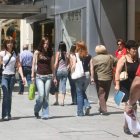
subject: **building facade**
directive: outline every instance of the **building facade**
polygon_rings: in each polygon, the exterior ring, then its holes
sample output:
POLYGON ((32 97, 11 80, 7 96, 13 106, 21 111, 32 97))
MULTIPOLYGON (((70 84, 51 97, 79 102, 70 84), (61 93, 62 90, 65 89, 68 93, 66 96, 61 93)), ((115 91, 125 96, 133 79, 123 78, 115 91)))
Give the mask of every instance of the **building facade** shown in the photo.
MULTIPOLYGON (((30 49, 37 49, 38 45, 40 41, 43 36, 47 36, 51 39, 51 44, 54 45, 56 52, 58 49, 58 45, 61 40, 65 41, 67 45, 67 50, 69 51, 72 44, 82 40, 86 42, 89 51, 92 56, 95 56, 95 49, 96 45, 101 44, 105 45, 107 49, 108 53, 114 55, 117 48, 116 39, 121 38, 125 40, 131 39, 135 39, 140 44, 140 31, 139 33, 140 27, 140 4, 139 0, 42 0, 38 1, 30 1, 27 5, 40 6, 40 13, 33 14, 28 16, 20 21, 20 42, 21 46, 26 43, 29 43, 32 48, 30 49)), ((96 93, 95 86, 90 86, 87 90, 88 96, 94 101, 98 101, 96 100, 97 96, 96 93)), ((26 5, 26 1, 21 1, 20 4, 26 5)), ((114 93, 114 86, 111 87, 111 93, 114 93)))

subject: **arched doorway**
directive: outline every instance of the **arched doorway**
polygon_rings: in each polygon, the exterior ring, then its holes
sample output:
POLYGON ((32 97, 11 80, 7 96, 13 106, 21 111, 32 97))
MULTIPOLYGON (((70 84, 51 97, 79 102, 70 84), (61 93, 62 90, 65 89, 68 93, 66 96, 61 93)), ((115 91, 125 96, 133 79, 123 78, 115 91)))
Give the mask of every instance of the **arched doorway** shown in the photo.
POLYGON ((18 25, 13 25, 9 27, 7 31, 6 36, 9 36, 14 37, 12 38, 16 41, 17 45, 17 51, 20 52, 20 29, 18 25))

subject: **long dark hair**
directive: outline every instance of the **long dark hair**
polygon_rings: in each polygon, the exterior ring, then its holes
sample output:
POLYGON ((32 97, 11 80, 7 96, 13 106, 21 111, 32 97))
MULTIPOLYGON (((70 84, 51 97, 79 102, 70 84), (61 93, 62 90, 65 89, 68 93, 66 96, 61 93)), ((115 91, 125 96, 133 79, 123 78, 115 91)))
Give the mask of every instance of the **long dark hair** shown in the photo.
POLYGON ((47 37, 43 37, 40 42, 39 46, 38 47, 38 51, 46 53, 44 54, 48 56, 51 57, 53 56, 52 47, 51 47, 49 39, 47 37), (48 40, 49 45, 47 49, 47 52, 45 52, 43 45, 46 40, 48 40))
POLYGON ((67 51, 65 42, 63 41, 62 40, 59 44, 58 51, 62 52, 61 53, 61 56, 64 61, 65 59, 65 55, 67 51))
POLYGON ((16 41, 10 36, 7 36, 9 37, 5 37, 7 38, 5 39, 3 44, 6 51, 7 49, 7 43, 12 42, 13 43, 12 52, 13 50, 16 54, 17 55, 16 41))

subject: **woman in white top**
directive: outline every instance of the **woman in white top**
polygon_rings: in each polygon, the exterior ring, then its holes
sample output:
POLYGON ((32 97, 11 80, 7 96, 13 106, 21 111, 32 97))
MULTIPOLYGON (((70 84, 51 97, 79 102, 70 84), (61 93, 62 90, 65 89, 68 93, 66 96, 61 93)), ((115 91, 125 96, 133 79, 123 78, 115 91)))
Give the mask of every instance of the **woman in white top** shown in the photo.
POLYGON ((19 60, 19 56, 17 54, 16 47, 16 43, 13 39, 13 38, 9 36, 9 37, 6 38, 4 42, 5 51, 1 51, 0 54, 0 69, 1 67, 1 63, 3 60, 3 64, 2 81, 1 86, 3 91, 3 95, 2 112, 2 119, 7 121, 11 119, 11 111, 12 95, 12 90, 14 86, 15 82, 15 75, 16 69, 14 68, 18 67, 19 68, 19 72, 21 76, 23 83, 24 84, 25 84, 25 80, 23 76, 21 64, 19 60))
POLYGON ((62 93, 62 101, 61 105, 64 106, 64 102, 66 91, 66 83, 68 75, 67 64, 68 66, 69 61, 68 54, 66 50, 66 46, 65 42, 61 41, 59 44, 58 52, 56 54, 56 58, 54 67, 56 71, 56 74, 57 84, 55 88, 55 90, 56 94, 55 92, 56 99, 56 103, 55 101, 54 105, 58 105, 59 104, 58 101, 59 84, 59 83, 61 79, 62 93))

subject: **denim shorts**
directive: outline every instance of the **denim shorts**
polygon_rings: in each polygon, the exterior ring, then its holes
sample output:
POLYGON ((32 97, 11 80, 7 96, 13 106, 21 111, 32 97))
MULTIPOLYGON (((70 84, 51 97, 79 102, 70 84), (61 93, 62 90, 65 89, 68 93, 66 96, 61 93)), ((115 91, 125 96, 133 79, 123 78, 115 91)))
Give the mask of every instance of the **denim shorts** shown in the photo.
POLYGON ((66 70, 62 70, 60 71, 56 71, 56 73, 57 85, 55 87, 55 92, 59 92, 59 85, 61 79, 62 93, 63 94, 67 93, 66 92, 66 83, 68 75, 68 71, 66 70))

